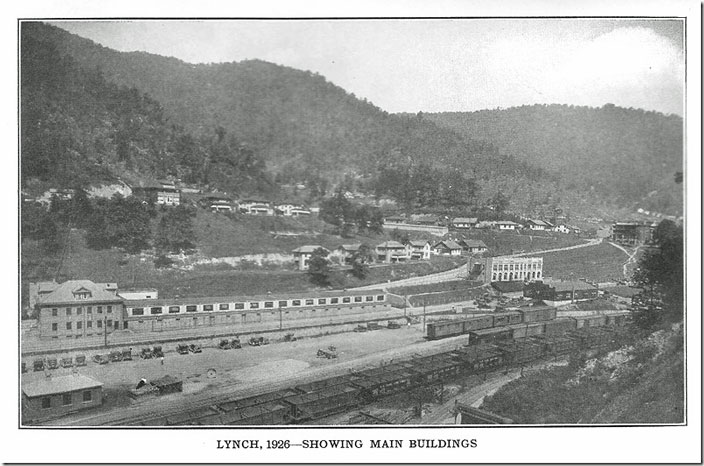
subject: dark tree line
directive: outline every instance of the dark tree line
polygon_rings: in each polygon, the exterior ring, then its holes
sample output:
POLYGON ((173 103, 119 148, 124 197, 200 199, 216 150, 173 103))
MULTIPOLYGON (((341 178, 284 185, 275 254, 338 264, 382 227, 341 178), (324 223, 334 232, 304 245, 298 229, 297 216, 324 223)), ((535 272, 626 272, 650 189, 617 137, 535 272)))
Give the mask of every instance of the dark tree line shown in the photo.
POLYGON ((346 197, 344 189, 338 189, 334 196, 326 199, 321 203, 319 217, 324 221, 338 228, 339 234, 346 237, 350 236, 355 228, 358 232, 366 231, 379 234, 383 233, 383 214, 378 208, 366 205, 358 205, 353 203, 346 197))

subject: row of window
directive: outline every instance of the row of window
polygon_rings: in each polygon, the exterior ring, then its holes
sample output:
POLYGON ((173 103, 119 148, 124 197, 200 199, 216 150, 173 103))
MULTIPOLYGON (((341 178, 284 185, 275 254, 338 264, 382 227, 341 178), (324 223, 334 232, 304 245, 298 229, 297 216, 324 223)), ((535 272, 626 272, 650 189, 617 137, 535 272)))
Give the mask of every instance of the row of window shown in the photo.
POLYGON ((539 263, 534 263, 530 264, 515 264, 515 268, 513 264, 495 264, 492 266, 492 270, 503 271, 524 270, 528 269, 529 270, 536 270, 540 268, 539 263))
MULTIPOLYGON (((83 321, 77 321, 75 328, 80 331, 83 327, 83 321)), ((73 327, 72 322, 65 322, 66 330, 72 330, 73 327)), ((89 329, 93 328, 93 321, 86 321, 86 328, 89 329)), ((58 323, 52 323, 52 331, 58 331, 58 323)), ((96 324, 97 328, 102 328, 102 321, 97 319, 96 324)), ((109 329, 113 324, 113 320, 107 320, 106 325, 109 329)), ((116 328, 118 321, 115 321, 116 328)), ((125 322, 125 327, 127 326, 127 322, 125 322)))
MULTIPOLYGON (((62 406, 71 406, 73 403, 73 397, 71 393, 67 393, 62 395, 62 406)), ((92 392, 89 390, 82 392, 82 399, 84 403, 92 402, 92 392)), ((42 408, 47 409, 51 408, 51 397, 43 397, 42 400, 42 408)))
MULTIPOLYGON (((53 317, 57 317, 59 312, 59 308, 52 308, 51 312, 53 317)), ((72 308, 68 307, 64 309, 67 317, 72 315, 72 308)), ((86 306, 86 314, 93 314, 93 306, 86 306)), ((103 314, 103 306, 96 306, 96 314, 103 314)), ((83 312, 83 307, 77 307, 75 310, 76 315, 81 315, 83 312)), ((105 307, 107 313, 112 313, 113 309, 113 305, 109 305, 105 307)))
MULTIPOLYGON (((347 303, 351 303, 374 302, 376 296, 370 295, 364 296, 323 298, 313 299, 311 298, 302 300, 300 299, 290 300, 290 306, 305 306, 334 304, 347 303)), ((289 300, 282 300, 278 301, 253 302, 245 303, 234 303, 232 307, 229 303, 221 303, 217 305, 217 309, 221 311, 233 310, 243 310, 247 309, 251 310, 263 308, 268 309, 289 307, 289 300)), ((142 307, 136 308, 132 308, 131 315, 136 316, 144 315, 147 311, 152 315, 157 315, 165 313, 176 314, 181 312, 183 306, 156 306, 147 308, 142 307)), ((214 304, 206 304, 202 305, 185 305, 185 312, 197 312, 199 307, 206 312, 212 311, 216 308, 214 304)), ((375 301, 384 301, 385 295, 377 295, 375 301)))
POLYGON ((522 273, 524 272, 510 273, 492 273, 492 281, 511 281, 515 279, 522 279, 526 278, 531 279, 541 279, 541 272, 540 271, 536 272, 530 272, 522 273))

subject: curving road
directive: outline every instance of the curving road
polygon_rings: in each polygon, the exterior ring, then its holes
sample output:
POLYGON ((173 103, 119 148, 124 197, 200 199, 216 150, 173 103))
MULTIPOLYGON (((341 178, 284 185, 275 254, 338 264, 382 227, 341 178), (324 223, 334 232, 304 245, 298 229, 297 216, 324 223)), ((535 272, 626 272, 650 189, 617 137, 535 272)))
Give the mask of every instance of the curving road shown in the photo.
MULTIPOLYGON (((415 277, 384 283, 364 286, 355 289, 361 290, 381 288, 385 290, 395 287, 409 286, 429 284, 455 280, 466 278, 468 274, 468 263, 457 268, 446 271, 419 277, 415 277)), ((602 242, 603 238, 589 239, 586 243, 559 248, 500 256, 498 257, 521 257, 583 248, 595 246, 602 242)))

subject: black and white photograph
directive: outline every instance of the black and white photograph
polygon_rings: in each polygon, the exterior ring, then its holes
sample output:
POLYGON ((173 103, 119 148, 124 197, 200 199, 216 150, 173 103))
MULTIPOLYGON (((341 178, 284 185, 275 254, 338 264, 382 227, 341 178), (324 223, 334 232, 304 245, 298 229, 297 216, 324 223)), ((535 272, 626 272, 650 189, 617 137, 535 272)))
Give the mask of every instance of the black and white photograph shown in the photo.
MULTIPOLYGON (((670 12, 621 8, 614 14, 563 15, 546 7, 528 14, 473 14, 468 7, 449 14, 343 14, 239 14, 234 7, 221 14, 131 15, 40 13, 15 17, 17 75, 5 86, 17 92, 15 155, 8 151, 8 176, 16 178, 17 258, 17 294, 16 357, 7 356, 18 382, 5 395, 14 432, 30 450, 12 460, 112 461, 139 458, 123 439, 160 446, 151 461, 265 462, 442 462, 605 461, 604 452, 579 452, 591 436, 624 437, 624 461, 673 460, 685 451, 642 458, 664 436, 683 439, 701 426, 700 147, 700 4, 674 1, 670 12), (31 450, 35 439, 78 444, 82 435, 102 457, 31 450), (545 452, 560 442, 569 453, 545 452)), ((686 458, 701 458, 701 437, 686 458)))

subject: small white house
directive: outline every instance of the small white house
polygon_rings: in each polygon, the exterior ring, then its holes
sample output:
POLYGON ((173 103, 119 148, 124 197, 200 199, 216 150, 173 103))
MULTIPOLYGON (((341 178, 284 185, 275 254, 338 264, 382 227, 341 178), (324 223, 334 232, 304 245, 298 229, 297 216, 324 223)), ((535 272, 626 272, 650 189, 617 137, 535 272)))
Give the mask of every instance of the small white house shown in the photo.
POLYGON ((376 246, 376 253, 378 260, 389 263, 409 260, 411 256, 411 249, 409 245, 404 245, 396 241, 387 241, 376 246))
POLYGON ((430 242, 422 240, 412 240, 408 242, 410 250, 411 259, 422 260, 430 260, 431 246, 430 242))
POLYGON ((433 252, 438 255, 444 255, 457 256, 461 255, 462 251, 462 247, 457 243, 451 240, 443 240, 433 246, 433 252))
POLYGON ((309 266, 309 262, 312 255, 315 250, 322 248, 326 253, 326 255, 330 253, 329 250, 318 245, 305 245, 300 247, 293 250, 294 261, 300 271, 308 270, 309 266))
POLYGON ((548 228, 547 224, 543 221, 541 220, 537 220, 530 219, 526 222, 526 226, 531 230, 534 231, 546 231, 548 228))
POLYGON ((512 221, 499 221, 495 223, 499 230, 516 230, 516 229, 519 225, 516 223, 512 221))

